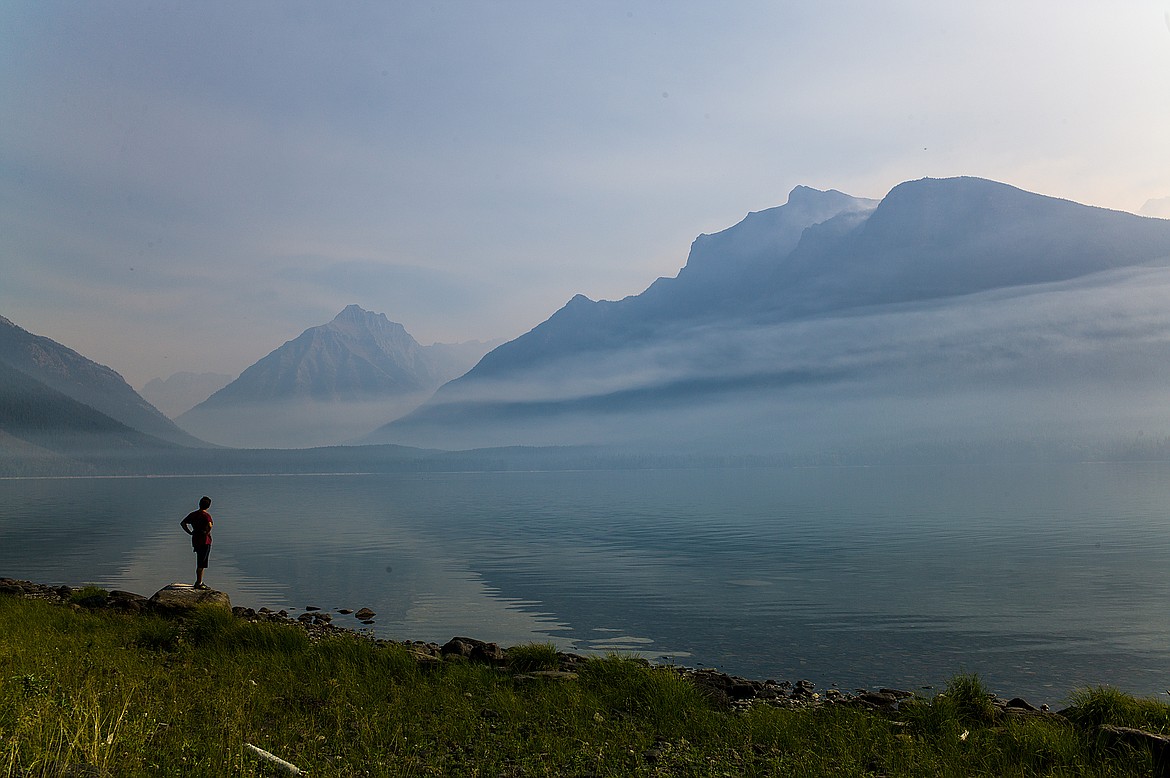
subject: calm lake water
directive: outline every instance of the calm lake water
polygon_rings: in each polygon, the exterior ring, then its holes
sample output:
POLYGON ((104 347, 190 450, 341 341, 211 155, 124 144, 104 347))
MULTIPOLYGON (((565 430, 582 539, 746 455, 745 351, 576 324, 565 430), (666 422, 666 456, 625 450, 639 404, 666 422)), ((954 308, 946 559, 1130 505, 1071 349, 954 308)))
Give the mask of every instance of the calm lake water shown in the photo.
MULTIPOLYGON (((718 668, 753 678, 803 679, 847 689, 885 685, 917 690, 972 671, 999 693, 1058 705, 1077 687, 1103 684, 1165 700, 1170 671, 1170 463, 929 468, 848 468, 0 480, 0 576, 76 585, 86 583, 150 594, 170 582, 193 580, 194 556, 178 523, 204 493, 214 499, 215 541, 207 582, 229 593, 234 604, 290 610, 370 607, 378 614, 372 630, 380 637, 438 641, 462 634, 507 645, 544 640, 574 651, 634 651, 654 661, 718 668)), ((335 615, 335 623, 361 628, 352 616, 335 615)))

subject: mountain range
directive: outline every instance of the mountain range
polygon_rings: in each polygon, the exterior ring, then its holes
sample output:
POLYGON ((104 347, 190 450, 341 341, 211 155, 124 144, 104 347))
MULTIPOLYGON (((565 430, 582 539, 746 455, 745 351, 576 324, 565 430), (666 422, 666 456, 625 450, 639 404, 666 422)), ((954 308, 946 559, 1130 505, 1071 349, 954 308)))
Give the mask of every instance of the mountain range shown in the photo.
POLYGON ((721 233, 699 236, 677 277, 659 279, 642 293, 617 301, 591 301, 580 294, 535 329, 487 354, 473 370, 444 386, 423 406, 374 432, 366 441, 455 448, 503 445, 623 445, 641 448, 779 452, 817 456, 909 446, 925 452, 948 446, 1046 445, 1074 447, 1114 436, 1166 429, 1170 408, 1162 396, 1170 370, 1170 221, 1095 208, 976 178, 911 180, 892 189, 880 202, 797 186, 783 206, 756 213, 721 233))
MULTIPOLYGON (((0 373, 5 377, 3 399, 12 402, 18 397, 28 419, 75 418, 92 415, 92 429, 115 429, 107 424, 112 421, 119 428, 134 430, 148 438, 180 446, 206 446, 204 442, 184 431, 134 391, 118 373, 81 355, 75 351, 48 338, 30 333, 7 319, 0 316, 0 373), (44 406, 34 400, 39 397, 45 398, 44 406)), ((6 416, 4 430, 20 421, 14 416, 6 416)), ((15 413, 15 405, 8 405, 9 411, 15 413)), ((22 429, 29 430, 37 425, 26 425, 22 429)))
MULTIPOLYGON (((133 389, 114 371, 49 338, 33 334, 0 316, 0 475, 84 474, 102 472, 265 472, 271 465, 291 471, 325 467, 351 469, 358 458, 377 468, 402 467, 401 463, 442 453, 384 446, 380 452, 342 454, 335 450, 294 458, 271 451, 260 459, 246 452, 231 452, 185 432, 133 389)), ((232 381, 228 375, 182 373, 146 384, 144 391, 181 402, 183 393, 208 396, 214 411, 237 412, 261 422, 274 419, 293 428, 288 447, 307 448, 315 424, 357 435, 398 414, 394 411, 420 402, 432 388, 465 370, 492 345, 476 342, 419 346, 400 325, 351 305, 329 324, 309 330, 232 381), (362 411, 372 415, 373 421, 363 420, 362 411)))
POLYGON ((265 454, 289 470, 351 466, 372 456, 384 467, 453 466, 441 450, 470 450, 460 465, 528 466, 535 447, 557 446, 559 461, 612 462, 615 450, 644 463, 695 455, 802 462, 925 461, 1014 457, 1163 456, 1170 448, 1170 221, 1080 205, 981 178, 906 181, 878 201, 797 186, 783 205, 755 213, 720 233, 698 236, 680 272, 620 301, 593 301, 578 294, 547 320, 509 343, 420 346, 401 325, 354 305, 278 348, 173 422, 135 392, 115 371, 0 317, 0 471, 89 472, 87 461, 139 470, 165 460, 171 472, 261 471, 265 454), (373 450, 330 448, 320 455, 228 451, 211 445, 300 448, 352 441, 397 445, 373 450))
POLYGON ((469 370, 494 344, 478 342, 422 346, 400 324, 351 304, 326 324, 308 329, 247 368, 240 376, 176 419, 180 426, 208 441, 239 447, 289 448, 339 444, 364 434, 386 420, 402 414, 422 403, 437 387, 469 370))

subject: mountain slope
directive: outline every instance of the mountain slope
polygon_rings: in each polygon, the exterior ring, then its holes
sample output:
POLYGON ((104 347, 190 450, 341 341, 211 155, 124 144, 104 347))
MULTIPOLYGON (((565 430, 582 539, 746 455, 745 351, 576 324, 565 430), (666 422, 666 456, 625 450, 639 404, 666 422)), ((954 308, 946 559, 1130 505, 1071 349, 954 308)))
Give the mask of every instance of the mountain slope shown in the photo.
POLYGON ((876 207, 876 201, 852 197, 833 190, 825 192, 797 186, 786 205, 751 214, 735 226, 714 235, 700 235, 694 242, 686 265, 675 278, 659 278, 644 293, 617 301, 592 301, 580 294, 532 331, 489 352, 460 383, 469 383, 569 358, 576 353, 625 349, 635 342, 654 339, 662 328, 672 329, 725 319, 729 310, 742 311, 745 300, 759 293, 754 284, 795 249, 809 228, 836 218, 862 218, 876 207))
POLYGON ((327 324, 310 328, 247 368, 239 377, 178 418, 180 425, 202 437, 230 445, 253 447, 301 447, 340 443, 367 432, 373 427, 422 403, 436 387, 468 370, 491 346, 475 342, 465 344, 422 346, 400 324, 351 304, 327 324))
POLYGON ((592 302, 580 295, 532 331, 486 355, 477 367, 441 388, 423 407, 377 431, 370 441, 457 448, 509 444, 626 444, 658 449, 682 446, 804 452, 936 442, 990 441, 1015 436, 1070 441, 1110 430, 1170 423, 1170 408, 1149 398, 1170 374, 1170 223, 1072 203, 978 178, 911 181, 894 188, 880 203, 798 188, 785 206, 756 214, 717 235, 699 237, 677 278, 659 280, 642 294, 615 302, 592 302))
POLYGON ((151 437, 75 400, 5 363, 0 362, 0 475, 90 473, 93 460, 107 461, 113 456, 176 451, 183 447, 151 437))
POLYGON ((76 401, 149 436, 180 445, 201 446, 206 444, 182 430, 134 391, 119 374, 48 338, 32 334, 0 316, 0 362, 76 401))

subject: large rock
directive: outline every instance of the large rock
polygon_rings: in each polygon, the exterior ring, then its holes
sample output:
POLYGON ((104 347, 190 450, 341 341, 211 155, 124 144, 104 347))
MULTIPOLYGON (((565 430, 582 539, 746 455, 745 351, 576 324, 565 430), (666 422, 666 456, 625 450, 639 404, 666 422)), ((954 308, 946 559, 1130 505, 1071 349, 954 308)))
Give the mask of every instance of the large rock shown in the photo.
POLYGON ((1125 744, 1135 748, 1148 748, 1153 759, 1153 775, 1157 778, 1170 778, 1170 738, 1163 734, 1125 727, 1106 725, 1101 725, 1098 730, 1099 735, 1104 742, 1125 744))
POLYGON ((230 598, 226 593, 212 589, 195 589, 193 585, 182 583, 172 583, 155 593, 149 600, 152 607, 163 610, 183 610, 202 605, 208 605, 221 606, 231 610, 230 598))
POLYGON ((445 658, 452 656, 462 657, 473 662, 492 664, 503 664, 506 660, 506 656, 500 645, 466 637, 454 637, 441 648, 441 655, 445 658))

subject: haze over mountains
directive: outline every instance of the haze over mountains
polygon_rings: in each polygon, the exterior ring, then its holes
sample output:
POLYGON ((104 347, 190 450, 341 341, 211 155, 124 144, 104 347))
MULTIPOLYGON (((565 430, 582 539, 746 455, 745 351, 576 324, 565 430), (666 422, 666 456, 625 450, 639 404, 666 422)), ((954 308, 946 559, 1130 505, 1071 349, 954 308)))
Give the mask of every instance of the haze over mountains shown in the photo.
POLYGON ((1051 447, 1069 450, 1148 433, 1163 435, 1170 424, 1170 405, 1164 397, 1170 361, 1170 222, 1085 206, 979 178, 910 181, 894 188, 880 203, 798 187, 784 206, 753 214, 729 230, 696 239, 686 265, 676 278, 658 280, 640 295, 613 302, 576 297, 533 331, 492 351, 469 373, 443 387, 424 405, 366 440, 459 448, 500 445, 603 444, 653 449, 779 452, 800 456, 830 456, 843 450, 873 456, 909 450, 1051 447))
POLYGON ((5 377, 4 399, 11 402, 17 396, 22 397, 21 406, 30 418, 55 418, 59 421, 74 414, 90 417, 97 430, 110 421, 168 443, 186 446, 206 445, 182 430, 134 391, 116 371, 97 363, 50 339, 33 334, 0 316, 0 371, 5 377), (57 410, 47 414, 39 405, 40 399, 57 410))
POLYGON ((139 391, 140 395, 152 405, 173 419, 192 408, 232 381, 234 377, 230 375, 208 372, 198 373, 182 371, 174 374, 165 379, 155 378, 146 383, 139 391))
POLYGON ((422 346, 401 325, 351 304, 329 323, 308 329, 255 363, 234 380, 176 419, 182 427, 211 442, 244 447, 291 448, 345 443, 369 431, 386 420, 400 416, 423 402, 441 384, 464 373, 495 344, 476 342, 422 346))
POLYGON ((184 432, 134 392, 119 374, 46 337, 35 335, 0 316, 0 475, 69 475, 102 471, 86 460, 99 459, 107 463, 131 458, 147 462, 157 455, 180 450, 195 450, 207 445, 184 432))
POLYGON ((496 449, 464 456, 459 466, 532 467, 545 455, 565 466, 614 461, 614 451, 641 456, 758 455, 794 462, 932 461, 947 458, 1167 456, 1170 446, 1170 221, 1083 206, 977 178, 907 181, 878 201, 797 186, 785 205, 752 214, 728 230, 696 238, 685 268, 624 300, 595 302, 579 295, 525 335, 495 348, 480 342, 422 347, 400 325, 355 306, 279 347, 179 418, 182 430, 130 388, 116 372, 0 317, 0 472, 25 472, 19 464, 54 472, 73 451, 86 461, 135 454, 173 463, 173 472, 263 471, 262 454, 295 471, 322 467, 320 457, 224 451, 210 445, 298 448, 358 441, 398 448, 329 450, 329 468, 416 467, 425 458, 442 468, 455 465, 441 450, 496 449), (538 455, 512 447, 561 446, 538 455))

